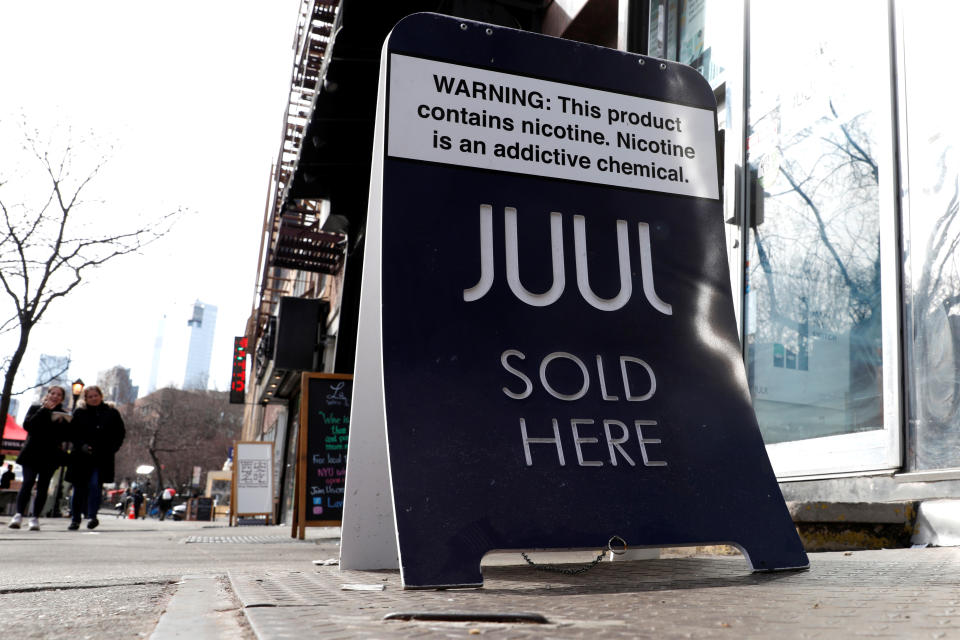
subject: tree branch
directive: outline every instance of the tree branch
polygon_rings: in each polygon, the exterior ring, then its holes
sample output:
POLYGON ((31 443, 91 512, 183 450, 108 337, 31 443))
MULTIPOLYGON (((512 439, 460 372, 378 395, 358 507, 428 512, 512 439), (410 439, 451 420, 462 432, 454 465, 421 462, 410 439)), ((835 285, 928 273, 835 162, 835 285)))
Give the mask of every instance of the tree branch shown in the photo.
POLYGON ((852 296, 862 303, 870 303, 863 296, 856 283, 849 274, 847 268, 826 232, 826 226, 819 208, 796 181, 785 167, 781 167, 780 171, 803 200, 816 219, 818 232, 820 239, 831 255, 846 285, 852 296))
POLYGON ((856 141, 845 124, 839 123, 839 117, 832 100, 829 101, 829 107, 834 117, 837 121, 847 141, 859 154, 859 156, 855 156, 848 151, 844 150, 849 155, 868 165, 872 171, 875 183, 879 185, 878 165, 871 157, 856 141))
MULTIPOLYGON (((0 187, 4 187, 4 198, 0 202, 3 219, 0 223, 0 286, 15 307, 16 315, 0 323, 0 334, 19 328, 20 335, 16 350, 4 360, 6 367, 0 403, 0 415, 8 410, 14 380, 29 343, 30 332, 44 316, 54 302, 69 295, 81 284, 89 271, 119 257, 137 252, 167 233, 182 213, 180 209, 166 214, 139 228, 107 235, 75 236, 70 232, 88 203, 83 199, 107 162, 106 156, 101 156, 79 180, 71 180, 75 150, 69 139, 56 162, 48 149, 41 149, 36 135, 27 131, 24 124, 22 147, 32 159, 21 166, 33 167, 39 165, 39 173, 46 187, 37 207, 24 203, 11 204, 6 195, 10 180, 0 177, 0 187)), ((0 423, 0 436, 4 427, 0 423)))

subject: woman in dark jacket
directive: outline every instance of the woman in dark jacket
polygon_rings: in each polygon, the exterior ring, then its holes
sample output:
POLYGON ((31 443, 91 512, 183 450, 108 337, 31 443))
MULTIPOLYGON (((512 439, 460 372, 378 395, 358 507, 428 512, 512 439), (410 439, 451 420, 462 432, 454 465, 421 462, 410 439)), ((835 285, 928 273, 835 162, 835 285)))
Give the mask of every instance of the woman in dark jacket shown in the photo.
POLYGON ((26 441, 17 459, 23 468, 23 481, 17 496, 17 512, 8 526, 15 529, 20 528, 23 516, 26 512, 32 489, 36 483, 36 496, 33 502, 32 517, 28 525, 31 531, 39 530, 39 516, 46 501, 50 482, 55 471, 62 463, 64 454, 65 426, 69 420, 69 414, 63 411, 62 402, 65 396, 65 390, 59 386, 50 386, 42 404, 30 406, 24 422, 24 428, 28 434, 26 441))
POLYGON ((70 439, 73 443, 66 480, 74 484, 71 505, 71 523, 67 529, 74 530, 79 528, 82 515, 86 513, 88 519, 87 528, 92 529, 99 525, 97 517, 101 501, 102 484, 114 482, 114 456, 121 446, 125 436, 125 427, 119 412, 103 402, 102 392, 98 386, 88 386, 83 391, 84 403, 74 411, 70 432, 70 439))

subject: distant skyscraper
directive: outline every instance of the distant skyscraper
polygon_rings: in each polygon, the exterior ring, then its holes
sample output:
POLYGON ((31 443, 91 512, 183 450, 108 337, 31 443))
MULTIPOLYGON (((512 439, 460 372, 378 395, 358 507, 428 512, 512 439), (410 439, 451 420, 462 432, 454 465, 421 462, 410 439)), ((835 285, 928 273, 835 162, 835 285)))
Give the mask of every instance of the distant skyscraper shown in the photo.
POLYGON ((19 400, 15 398, 11 398, 9 407, 8 414, 15 417, 19 414, 19 400))
POLYGON ((69 376, 70 356, 57 356, 46 354, 41 354, 39 358, 38 368, 36 381, 37 389, 37 401, 42 400, 48 387, 54 385, 62 386, 65 390, 69 398, 71 391, 71 384, 69 380, 69 376))
POLYGON ((190 337, 186 368, 183 385, 183 389, 206 389, 209 375, 216 319, 217 307, 209 304, 203 303, 198 300, 194 304, 192 317, 187 323, 190 328, 190 337))
POLYGON ((113 402, 119 405, 134 403, 138 395, 138 387, 133 385, 130 376, 130 369, 119 366, 115 366, 108 370, 98 373, 97 385, 102 389, 105 399, 113 402))
POLYGON ((166 321, 166 315, 163 315, 160 320, 155 341, 147 394, 152 393, 157 389, 158 383, 158 378, 166 321))

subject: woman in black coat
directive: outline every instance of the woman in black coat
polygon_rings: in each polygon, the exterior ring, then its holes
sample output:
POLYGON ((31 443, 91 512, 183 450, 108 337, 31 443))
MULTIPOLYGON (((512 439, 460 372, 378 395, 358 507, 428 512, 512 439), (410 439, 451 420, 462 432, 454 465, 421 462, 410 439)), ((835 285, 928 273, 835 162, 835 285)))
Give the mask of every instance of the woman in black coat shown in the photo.
POLYGON ((67 478, 73 485, 73 493, 71 501, 71 523, 67 529, 74 530, 79 528, 82 515, 86 513, 88 519, 87 528, 92 529, 99 525, 97 517, 101 500, 102 484, 114 482, 114 456, 121 446, 125 436, 125 427, 119 411, 103 402, 102 392, 98 386, 88 386, 83 391, 84 404, 74 411, 70 431, 70 439, 73 445, 69 460, 67 478))
POLYGON ((55 471, 62 463, 64 454, 65 426, 69 420, 69 414, 63 411, 62 402, 65 396, 65 390, 59 386, 50 386, 42 404, 30 406, 24 422, 24 428, 28 434, 26 441, 16 461, 23 467, 23 481, 17 496, 17 512, 8 526, 15 529, 20 528, 23 515, 26 514, 31 493, 36 483, 36 496, 33 502, 32 518, 29 523, 29 530, 39 530, 39 515, 47 499, 50 482, 55 471))

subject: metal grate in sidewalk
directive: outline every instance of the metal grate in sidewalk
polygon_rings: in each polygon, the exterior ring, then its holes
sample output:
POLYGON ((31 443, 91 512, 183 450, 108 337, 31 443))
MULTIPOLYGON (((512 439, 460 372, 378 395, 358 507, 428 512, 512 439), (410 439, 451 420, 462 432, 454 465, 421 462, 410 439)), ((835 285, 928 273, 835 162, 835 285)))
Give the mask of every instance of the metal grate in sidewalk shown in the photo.
POLYGON ((304 542, 289 536, 190 536, 181 541, 185 544, 198 543, 230 544, 272 544, 283 543, 304 542))
POLYGON ((252 574, 229 572, 231 584, 235 593, 245 608, 255 607, 325 606, 339 603, 348 608, 352 603, 346 594, 341 590, 336 572, 327 572, 323 577, 295 571, 283 571, 252 574))

